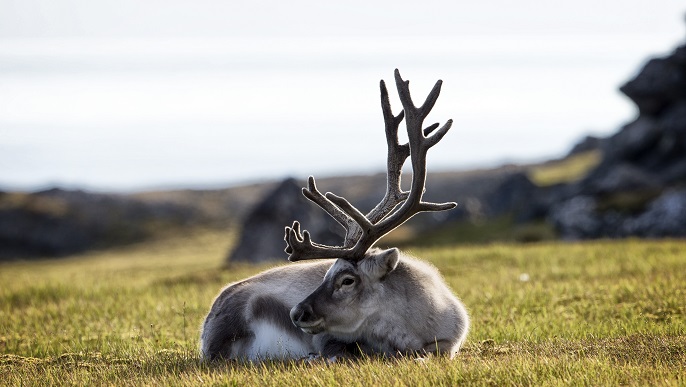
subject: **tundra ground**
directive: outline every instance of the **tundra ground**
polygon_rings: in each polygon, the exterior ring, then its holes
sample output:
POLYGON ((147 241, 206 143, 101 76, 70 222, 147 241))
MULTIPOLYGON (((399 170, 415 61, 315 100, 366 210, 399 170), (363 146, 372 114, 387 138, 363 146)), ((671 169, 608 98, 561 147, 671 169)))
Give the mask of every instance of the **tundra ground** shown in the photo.
POLYGON ((553 242, 524 245, 510 244, 442 246, 438 248, 407 248, 411 253, 434 263, 472 314, 472 330, 462 351, 453 361, 442 358, 364 359, 355 362, 323 363, 279 362, 258 364, 200 363, 197 354, 198 329, 214 297, 226 283, 252 274, 267 267, 234 266, 222 271, 223 258, 231 242, 224 233, 206 232, 179 238, 49 261, 0 264, 0 384, 11 385, 184 385, 207 384, 248 385, 444 385, 467 384, 498 385, 619 385, 685 385, 686 377, 686 241, 645 241, 633 240, 574 243, 553 242))

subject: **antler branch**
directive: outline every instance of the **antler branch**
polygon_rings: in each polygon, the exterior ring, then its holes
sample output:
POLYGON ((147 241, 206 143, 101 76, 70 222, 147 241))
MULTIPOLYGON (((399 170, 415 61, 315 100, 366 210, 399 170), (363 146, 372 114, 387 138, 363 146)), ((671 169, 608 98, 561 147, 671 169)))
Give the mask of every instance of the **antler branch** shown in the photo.
POLYGON ((354 245, 359 238, 362 232, 357 222, 337 205, 330 200, 317 189, 314 177, 310 176, 308 180, 308 187, 302 190, 304 196, 315 203, 324 210, 331 216, 342 226, 346 229, 346 233, 343 247, 350 247, 354 245))
POLYGON ((388 150, 387 165, 387 187, 385 196, 373 210, 364 215, 344 198, 330 193, 323 195, 317 190, 313 177, 309 178, 308 187, 303 189, 303 194, 322 208, 347 229, 344 247, 320 245, 311 241, 310 235, 306 230, 301 233, 299 222, 295 221, 292 227, 286 227, 285 239, 287 243, 286 251, 291 261, 319 258, 340 258, 357 262, 375 242, 419 212, 449 210, 456 206, 455 202, 439 203, 424 202, 422 198, 425 190, 426 174, 426 157, 428 150, 439 142, 453 125, 450 119, 441 127, 436 123, 422 129, 424 121, 437 101, 443 81, 438 80, 424 102, 419 108, 415 107, 409 92, 409 81, 404 81, 396 68, 395 73, 396 85, 403 109, 397 116, 393 115, 384 81, 380 81, 381 103, 385 126, 388 150), (410 191, 403 191, 400 184, 403 164, 409 156, 411 160, 412 170, 412 182, 410 191), (398 127, 405 118, 409 142, 401 145, 398 141, 398 127))

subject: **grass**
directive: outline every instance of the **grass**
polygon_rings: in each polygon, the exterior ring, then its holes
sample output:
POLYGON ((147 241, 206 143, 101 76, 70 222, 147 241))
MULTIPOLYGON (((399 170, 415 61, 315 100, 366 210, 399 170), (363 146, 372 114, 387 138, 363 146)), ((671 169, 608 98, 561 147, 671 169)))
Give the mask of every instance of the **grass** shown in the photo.
POLYGON ((607 241, 580 243, 497 244, 481 246, 408 247, 409 251, 434 263, 469 309, 474 323, 466 345, 456 359, 369 359, 331 364, 287 362, 246 365, 227 363, 204 364, 197 360, 198 328, 215 295, 225 283, 259 271, 266 267, 236 266, 220 271, 231 237, 207 231, 178 238, 88 254, 61 260, 0 264, 0 385, 185 385, 208 384, 233 385, 444 385, 467 384, 494 385, 686 385, 686 241, 607 241))
POLYGON ((529 176, 532 181, 539 186, 549 186, 562 183, 571 183, 582 179, 594 168, 602 161, 602 153, 598 150, 592 150, 573 155, 559 161, 549 162, 532 167, 529 171, 529 176))

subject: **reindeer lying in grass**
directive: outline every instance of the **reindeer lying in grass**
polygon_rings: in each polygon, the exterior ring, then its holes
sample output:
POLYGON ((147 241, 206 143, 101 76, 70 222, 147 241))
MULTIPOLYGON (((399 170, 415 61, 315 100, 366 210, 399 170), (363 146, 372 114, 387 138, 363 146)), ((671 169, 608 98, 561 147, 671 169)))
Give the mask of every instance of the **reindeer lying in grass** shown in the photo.
POLYGON ((420 108, 415 107, 409 92, 409 81, 403 81, 397 69, 395 79, 403 110, 395 117, 392 112, 385 83, 381 81, 381 100, 388 146, 387 173, 387 189, 384 199, 365 216, 345 199, 331 193, 321 194, 311 176, 303 194, 337 220, 347 230, 343 246, 327 246, 312 242, 309 232, 300 230, 299 221, 286 228, 285 242, 290 261, 317 260, 309 262, 278 267, 225 287, 215 300, 204 322, 200 340, 201 354, 204 359, 298 359, 314 354, 328 358, 362 353, 387 355, 436 353, 454 357, 464 342, 469 328, 469 318, 464 306, 453 294, 433 266, 402 254, 395 248, 381 250, 371 247, 382 237, 419 212, 448 210, 456 207, 456 203, 431 203, 422 201, 426 177, 426 155, 429 149, 440 141, 453 124, 451 120, 437 130, 439 123, 423 129, 423 122, 433 107, 439 95, 442 81, 437 82, 420 108), (402 165, 410 156, 413 174, 410 191, 402 191, 400 184, 402 165), (409 142, 401 145, 398 141, 398 127, 405 118, 409 142))

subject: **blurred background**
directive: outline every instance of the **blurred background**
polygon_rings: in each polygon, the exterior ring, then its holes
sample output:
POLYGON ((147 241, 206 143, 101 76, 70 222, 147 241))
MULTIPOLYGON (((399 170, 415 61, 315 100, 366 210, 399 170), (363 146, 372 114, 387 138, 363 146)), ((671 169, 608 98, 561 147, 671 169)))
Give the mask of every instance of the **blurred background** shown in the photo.
MULTIPOLYGON (((493 238, 526 239, 650 236, 643 216, 661 196, 670 215, 681 210, 683 124, 680 120, 684 96, 679 92, 685 72, 675 49, 684 43, 686 6, 680 1, 580 1, 560 3, 529 0, 479 3, 386 1, 368 2, 252 1, 0 0, 0 256, 16 257, 70 254, 90 248, 142 240, 165 230, 188 227, 241 227, 250 219, 264 229, 258 214, 273 214, 276 210, 255 211, 264 195, 294 191, 299 199, 299 188, 309 174, 324 178, 324 189, 350 196, 361 208, 371 208, 382 195, 386 152, 378 88, 380 78, 391 84, 395 67, 409 80, 416 100, 424 97, 438 78, 444 81, 441 95, 428 123, 455 120, 452 131, 429 154, 430 191, 437 199, 458 201, 460 210, 418 221, 413 232, 396 234, 396 243, 409 235, 416 241, 456 240, 456 235, 495 233, 493 238), (618 88, 638 75, 650 57, 670 58, 676 58, 646 76, 647 81, 621 93, 618 88), (645 97, 664 91, 670 106, 642 107, 645 97), (646 149, 622 151, 622 137, 641 137, 646 149), (669 140, 656 140, 655 132, 671 132, 669 140), (636 123, 621 137, 623 124, 636 123)), ((675 218, 676 225, 652 236, 682 236, 683 221, 675 218)), ((280 230, 296 215, 287 211, 276 227, 280 230)), ((397 114, 400 105, 391 87, 391 102, 397 114)))

